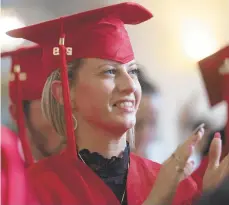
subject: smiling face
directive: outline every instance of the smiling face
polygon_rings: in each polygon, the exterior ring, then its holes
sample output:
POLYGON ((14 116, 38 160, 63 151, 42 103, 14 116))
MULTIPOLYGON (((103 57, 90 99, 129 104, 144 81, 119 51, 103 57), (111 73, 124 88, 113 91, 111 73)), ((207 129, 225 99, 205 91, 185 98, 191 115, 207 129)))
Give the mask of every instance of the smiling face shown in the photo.
POLYGON ((133 127, 136 121, 136 114, 141 98, 141 88, 138 79, 138 72, 136 62, 132 61, 126 64, 121 64, 106 60, 98 59, 85 59, 77 74, 74 87, 72 90, 73 106, 73 110, 75 110, 77 119, 79 125, 82 123, 89 123, 94 126, 98 126, 103 129, 124 132, 133 127))

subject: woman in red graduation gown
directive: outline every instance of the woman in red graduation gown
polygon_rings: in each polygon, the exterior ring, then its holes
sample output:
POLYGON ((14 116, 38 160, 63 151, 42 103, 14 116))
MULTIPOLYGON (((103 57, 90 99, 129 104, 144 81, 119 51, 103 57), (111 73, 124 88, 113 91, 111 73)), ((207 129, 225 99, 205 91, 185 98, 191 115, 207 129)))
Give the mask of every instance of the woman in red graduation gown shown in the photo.
MULTIPOLYGON (((78 14, 7 32, 10 36, 24 38, 42 45, 44 65, 50 72, 50 76, 47 81, 43 91, 42 104, 43 112, 53 125, 57 132, 67 138, 66 150, 59 154, 40 161, 29 168, 28 173, 35 192, 43 205, 116 205, 120 204, 139 205, 156 205, 163 204, 186 205, 191 204, 201 191, 191 177, 186 177, 185 173, 191 165, 187 161, 193 150, 203 133, 202 129, 190 137, 184 144, 179 147, 163 166, 130 153, 130 147, 132 143, 136 114, 141 97, 141 90, 138 80, 138 69, 128 34, 123 24, 138 24, 151 18, 152 14, 140 5, 133 3, 123 3, 78 14)), ((221 180, 217 177, 223 171, 227 171, 225 165, 226 161, 217 168, 216 164, 220 153, 220 140, 218 134, 213 141, 211 150, 210 165, 205 175, 204 188, 211 188, 221 180)))

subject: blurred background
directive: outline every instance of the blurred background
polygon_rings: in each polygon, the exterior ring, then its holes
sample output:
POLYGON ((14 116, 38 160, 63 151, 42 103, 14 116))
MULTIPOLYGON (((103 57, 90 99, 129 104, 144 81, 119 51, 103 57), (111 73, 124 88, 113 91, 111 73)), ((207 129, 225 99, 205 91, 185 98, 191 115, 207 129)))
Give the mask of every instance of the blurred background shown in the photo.
MULTIPOLYGON (((215 52, 222 47, 229 43, 229 0, 194 0, 190 1, 180 0, 138 0, 137 2, 148 8, 154 14, 154 18, 147 22, 137 26, 127 26, 138 62, 144 67, 143 71, 149 83, 157 87, 157 91, 152 98, 154 121, 155 130, 147 144, 144 155, 149 158, 159 162, 165 160, 168 156, 176 147, 181 142, 191 133, 194 126, 200 122, 208 122, 211 129, 221 129, 225 126, 226 118, 226 106, 223 102, 213 109, 209 105, 201 77, 196 63, 201 59, 215 52)), ((12 50, 23 45, 28 45, 31 43, 18 39, 13 39, 6 36, 5 31, 23 26, 32 24, 62 16, 117 3, 126 1, 108 0, 67 0, 63 1, 57 0, 1 0, 0 35, 0 42, 2 51, 12 50)), ((1 122, 13 129, 15 129, 8 111, 8 78, 10 66, 10 59, 1 59, 1 122)))

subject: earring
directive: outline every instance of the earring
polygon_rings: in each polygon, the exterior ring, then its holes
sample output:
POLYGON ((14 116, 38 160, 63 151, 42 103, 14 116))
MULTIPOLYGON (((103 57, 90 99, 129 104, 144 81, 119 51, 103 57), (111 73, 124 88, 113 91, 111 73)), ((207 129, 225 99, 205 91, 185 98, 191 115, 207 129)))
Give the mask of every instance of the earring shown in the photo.
POLYGON ((74 130, 78 129, 77 128, 77 121, 74 115, 72 115, 72 116, 74 123, 74 130))

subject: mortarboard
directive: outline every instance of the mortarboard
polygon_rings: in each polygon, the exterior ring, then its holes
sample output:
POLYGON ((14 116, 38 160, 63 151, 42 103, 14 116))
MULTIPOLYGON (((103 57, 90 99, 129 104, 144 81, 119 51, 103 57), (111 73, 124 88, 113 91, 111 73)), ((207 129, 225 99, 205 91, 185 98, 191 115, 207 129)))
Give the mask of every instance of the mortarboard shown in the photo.
POLYGON ((220 102, 224 100, 223 97, 223 89, 224 91, 223 83, 223 79, 224 75, 222 70, 226 68, 225 65, 226 59, 229 58, 229 46, 227 46, 210 56, 198 62, 200 71, 201 71, 202 76, 207 92, 210 103, 213 106, 220 102))
POLYGON ((135 3, 128 2, 88 11, 37 24, 22 28, 7 32, 8 35, 19 38, 24 38, 30 41, 40 44, 44 48, 43 53, 43 61, 45 68, 53 70, 57 69, 59 65, 59 53, 58 44, 60 36, 63 37, 63 33, 65 36, 64 43, 67 51, 67 55, 66 57, 68 62, 80 58, 99 58, 111 60, 123 63, 126 63, 134 59, 134 55, 128 34, 123 24, 137 24, 145 21, 151 18, 152 14, 143 7, 135 3))
POLYGON ((11 102, 15 104, 17 103, 17 87, 15 79, 15 72, 19 72, 20 84, 22 91, 22 100, 29 100, 27 101, 41 99, 43 88, 46 80, 48 76, 47 72, 42 66, 42 48, 39 46, 32 46, 30 47, 23 47, 13 51, 5 52, 1 53, 1 57, 10 57, 12 61, 10 81, 9 82, 9 94, 11 102), (18 66, 14 66, 19 64, 20 68, 18 66))
POLYGON ((42 54, 42 48, 39 46, 28 47, 20 48, 16 50, 8 52, 1 53, 1 57, 10 57, 12 60, 11 72, 9 84, 9 92, 10 98, 12 103, 16 105, 17 113, 16 111, 17 117, 17 124, 19 133, 19 137, 21 141, 25 158, 27 165, 33 164, 33 159, 31 151, 29 147, 26 135, 24 122, 23 103, 24 100, 33 100, 40 99, 42 92, 44 84, 48 76, 45 74, 47 74, 46 70, 42 69, 42 60, 41 62, 42 54))
POLYGON ((213 106, 223 101, 226 101, 228 107, 227 112, 228 112, 227 117, 228 117, 227 124, 225 130, 226 135, 225 140, 225 144, 223 150, 223 155, 225 155, 229 150, 229 46, 227 46, 210 56, 198 62, 199 66, 205 85, 210 103, 213 106))
POLYGON ((140 5, 132 2, 128 2, 88 11, 37 24, 7 32, 8 35, 12 37, 21 38, 40 44, 43 48, 43 64, 45 68, 51 72, 56 69, 60 68, 63 90, 64 105, 67 136, 67 148, 73 156, 76 156, 76 150, 72 116, 71 112, 67 74, 67 67, 66 63, 78 58, 98 58, 111 60, 122 63, 126 63, 134 59, 134 55, 129 36, 124 26, 126 24, 130 24, 134 25, 149 20, 152 16, 151 12, 140 5))

